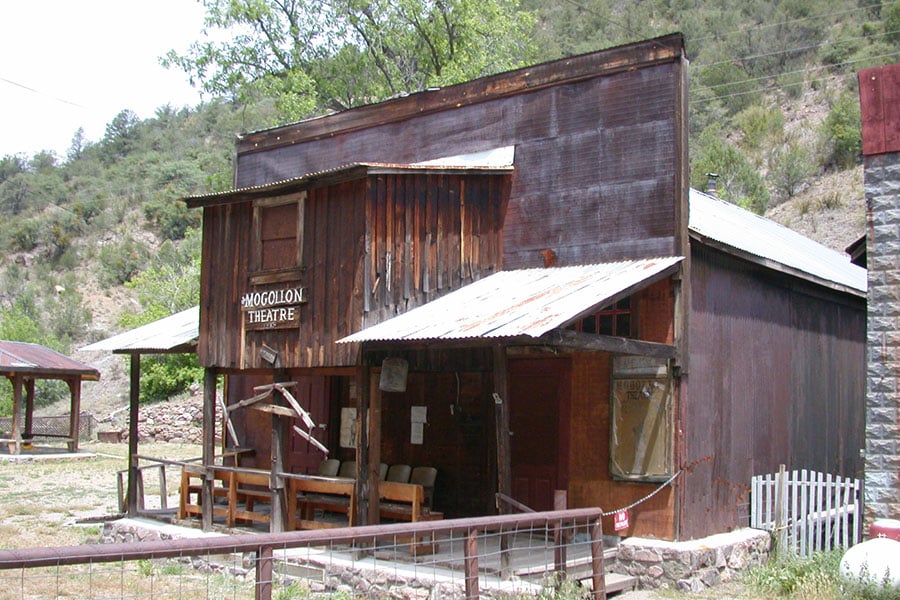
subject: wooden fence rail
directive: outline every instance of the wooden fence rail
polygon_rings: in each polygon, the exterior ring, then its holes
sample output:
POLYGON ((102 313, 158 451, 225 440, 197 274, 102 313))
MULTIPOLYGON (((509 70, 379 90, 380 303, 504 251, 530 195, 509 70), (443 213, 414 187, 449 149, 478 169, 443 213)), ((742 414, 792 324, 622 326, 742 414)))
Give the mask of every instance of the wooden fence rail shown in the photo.
POLYGON ((778 552, 788 552, 802 556, 839 547, 848 548, 859 541, 861 522, 860 480, 805 470, 786 471, 783 465, 777 474, 753 476, 751 486, 751 527, 771 531, 775 534, 775 546, 778 552))

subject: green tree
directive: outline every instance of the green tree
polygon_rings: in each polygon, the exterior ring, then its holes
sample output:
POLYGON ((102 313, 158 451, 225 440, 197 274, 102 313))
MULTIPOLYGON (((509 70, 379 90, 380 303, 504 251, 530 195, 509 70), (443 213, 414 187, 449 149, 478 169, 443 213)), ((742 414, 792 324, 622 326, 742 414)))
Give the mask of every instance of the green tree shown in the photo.
POLYGON ((760 214, 764 213, 768 203, 769 195, 761 176, 744 155, 737 148, 727 141, 720 127, 712 125, 699 136, 691 171, 692 186, 698 189, 704 189, 708 173, 717 173, 719 177, 717 186, 719 196, 724 199, 760 214))
MULTIPOLYGON (((161 246, 153 266, 134 278, 127 286, 135 290, 143 310, 137 313, 127 313, 122 316, 121 324, 128 328, 136 327, 189 308, 199 303, 200 277, 200 254, 201 238, 199 229, 191 229, 180 244, 168 241, 161 246)), ((202 381, 203 371, 199 366, 196 354, 164 355, 151 357, 143 364, 141 394, 144 401, 161 400, 186 390, 191 384, 202 381)))
POLYGON ((184 56, 169 51, 162 64, 181 68, 190 76, 191 82, 214 96, 228 95, 244 102, 262 97, 274 98, 282 120, 297 120, 317 110, 340 110, 398 94, 454 83, 529 63, 534 57, 532 41, 532 14, 517 10, 517 0, 378 0, 374 1, 344 0, 277 2, 270 0, 205 0, 207 28, 228 31, 232 37, 222 42, 206 40, 193 44, 184 56))

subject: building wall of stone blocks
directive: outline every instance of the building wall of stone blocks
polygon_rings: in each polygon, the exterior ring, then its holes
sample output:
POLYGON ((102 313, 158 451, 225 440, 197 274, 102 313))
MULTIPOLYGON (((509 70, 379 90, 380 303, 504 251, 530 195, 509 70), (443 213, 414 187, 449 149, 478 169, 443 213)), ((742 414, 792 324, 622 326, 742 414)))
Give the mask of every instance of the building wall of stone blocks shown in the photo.
POLYGON ((900 519, 900 153, 886 153, 866 157, 865 172, 865 193, 868 215, 867 250, 868 284, 868 353, 865 475, 865 515, 867 523, 879 518, 900 519))

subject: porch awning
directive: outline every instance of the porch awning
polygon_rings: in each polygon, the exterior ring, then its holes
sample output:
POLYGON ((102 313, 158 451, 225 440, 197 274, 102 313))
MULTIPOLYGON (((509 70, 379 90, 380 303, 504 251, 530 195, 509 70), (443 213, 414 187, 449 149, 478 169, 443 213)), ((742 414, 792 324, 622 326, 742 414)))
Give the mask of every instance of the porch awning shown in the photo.
POLYGON ((501 271, 400 315, 340 339, 337 343, 451 340, 462 340, 476 338, 532 338, 536 340, 549 332, 566 326, 598 308, 619 300, 674 272, 684 258, 676 256, 578 266, 501 271))
POLYGON ((81 351, 93 352, 102 351, 123 354, 143 354, 190 353, 195 351, 199 334, 199 305, 142 326, 80 348, 81 351))

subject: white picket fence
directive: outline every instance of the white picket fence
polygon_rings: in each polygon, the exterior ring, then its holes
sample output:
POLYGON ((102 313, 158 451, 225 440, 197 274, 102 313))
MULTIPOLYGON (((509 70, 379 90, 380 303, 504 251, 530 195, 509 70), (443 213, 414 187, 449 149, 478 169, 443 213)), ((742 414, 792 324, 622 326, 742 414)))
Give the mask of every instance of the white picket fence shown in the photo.
POLYGON ((776 548, 780 552, 789 552, 801 556, 807 556, 818 551, 827 551, 837 547, 848 548, 859 541, 861 522, 860 480, 805 470, 785 471, 783 465, 779 473, 752 477, 751 486, 751 527, 774 532, 776 548))

